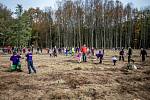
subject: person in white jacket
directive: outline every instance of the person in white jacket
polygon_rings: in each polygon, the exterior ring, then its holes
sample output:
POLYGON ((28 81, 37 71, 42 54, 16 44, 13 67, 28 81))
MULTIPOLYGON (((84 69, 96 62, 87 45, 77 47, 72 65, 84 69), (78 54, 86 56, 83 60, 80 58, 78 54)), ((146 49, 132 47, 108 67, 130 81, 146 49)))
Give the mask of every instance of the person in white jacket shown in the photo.
POLYGON ((116 56, 112 56, 112 61, 115 67, 117 60, 116 56))

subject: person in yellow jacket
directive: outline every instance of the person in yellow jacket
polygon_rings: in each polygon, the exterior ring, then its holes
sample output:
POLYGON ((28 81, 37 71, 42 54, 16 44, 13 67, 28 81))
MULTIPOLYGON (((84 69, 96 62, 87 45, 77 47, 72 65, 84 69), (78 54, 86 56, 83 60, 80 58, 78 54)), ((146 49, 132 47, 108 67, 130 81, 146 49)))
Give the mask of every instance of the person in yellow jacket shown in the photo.
POLYGON ((72 57, 75 53, 75 50, 73 46, 72 51, 72 57))

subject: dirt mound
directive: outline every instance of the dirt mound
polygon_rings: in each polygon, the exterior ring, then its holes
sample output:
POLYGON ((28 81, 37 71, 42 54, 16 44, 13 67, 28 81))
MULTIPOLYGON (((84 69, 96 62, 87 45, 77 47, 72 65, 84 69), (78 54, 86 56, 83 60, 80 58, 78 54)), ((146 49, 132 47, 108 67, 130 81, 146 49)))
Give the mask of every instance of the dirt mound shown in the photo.
POLYGON ((80 67, 76 67, 78 68, 74 68, 74 70, 82 70, 82 68, 80 67))

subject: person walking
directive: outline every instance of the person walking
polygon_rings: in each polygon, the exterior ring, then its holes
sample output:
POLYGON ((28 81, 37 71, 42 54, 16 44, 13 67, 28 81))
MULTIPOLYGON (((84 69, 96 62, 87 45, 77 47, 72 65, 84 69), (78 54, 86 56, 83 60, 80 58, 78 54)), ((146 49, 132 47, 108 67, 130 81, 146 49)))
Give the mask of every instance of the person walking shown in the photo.
POLYGON ((142 56, 142 62, 144 62, 147 55, 147 53, 145 49, 141 48, 140 56, 142 56))

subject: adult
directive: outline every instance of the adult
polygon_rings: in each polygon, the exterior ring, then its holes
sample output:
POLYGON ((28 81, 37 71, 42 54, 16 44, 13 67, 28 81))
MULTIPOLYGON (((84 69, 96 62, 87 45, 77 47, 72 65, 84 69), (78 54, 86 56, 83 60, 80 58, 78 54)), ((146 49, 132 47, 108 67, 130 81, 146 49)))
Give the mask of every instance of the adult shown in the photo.
POLYGON ((57 57, 57 49, 55 45, 53 52, 53 56, 56 57, 57 57))
POLYGON ((86 46, 85 43, 81 49, 82 54, 83 62, 87 62, 87 56, 86 58, 87 48, 86 46))
POLYGON ((145 49, 141 48, 140 56, 142 56, 142 62, 146 61, 145 60, 146 55, 147 57, 147 53, 145 49))
POLYGON ((132 48, 130 46, 128 49, 128 62, 129 64, 131 59, 132 53, 132 48))
POLYGON ((121 58, 123 62, 124 60, 124 49, 120 49, 122 50, 119 52, 119 61, 121 61, 121 58))

